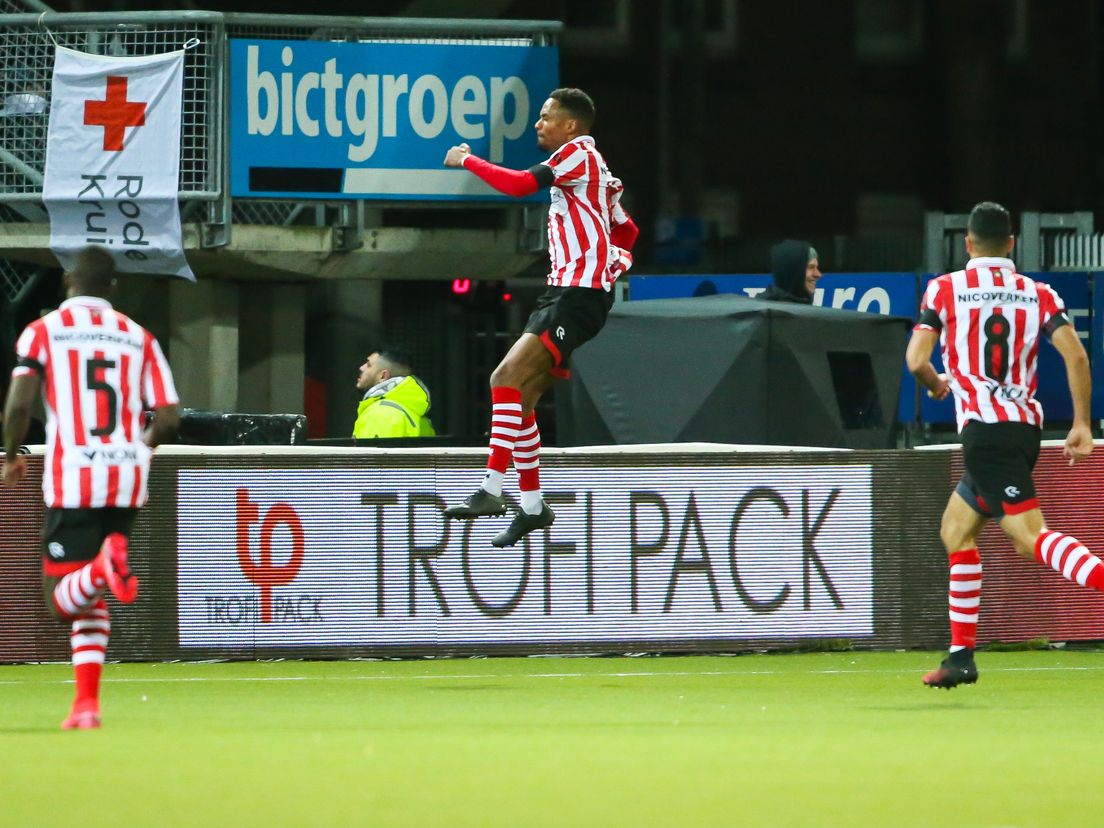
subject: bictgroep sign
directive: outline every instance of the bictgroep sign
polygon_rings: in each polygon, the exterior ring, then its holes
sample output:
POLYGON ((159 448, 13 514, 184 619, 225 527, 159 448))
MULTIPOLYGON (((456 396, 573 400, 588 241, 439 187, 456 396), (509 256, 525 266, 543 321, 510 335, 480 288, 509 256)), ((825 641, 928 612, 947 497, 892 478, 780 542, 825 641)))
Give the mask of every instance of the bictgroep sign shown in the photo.
MULTIPOLYGON (((240 39, 231 41, 231 183, 233 196, 457 200, 507 199, 471 174, 441 166, 448 147, 465 141, 475 153, 497 164, 524 169, 543 160, 532 126, 544 100, 558 83, 558 49, 519 41, 516 45, 461 43, 308 42, 240 39)), ((544 192, 528 200, 547 198, 544 192)))

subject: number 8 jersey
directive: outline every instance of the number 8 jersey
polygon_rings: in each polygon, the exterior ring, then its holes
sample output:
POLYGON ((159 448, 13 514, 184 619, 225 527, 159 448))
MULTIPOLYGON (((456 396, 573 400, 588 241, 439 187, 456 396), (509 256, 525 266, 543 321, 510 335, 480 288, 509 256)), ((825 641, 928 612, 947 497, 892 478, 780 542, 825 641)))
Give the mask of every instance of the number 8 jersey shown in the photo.
POLYGON ((12 376, 35 372, 43 379, 42 391, 47 414, 47 449, 43 474, 44 501, 47 508, 139 508, 147 500, 147 478, 152 451, 142 441, 142 417, 144 410, 179 403, 170 368, 154 336, 100 298, 81 296, 68 299, 56 310, 28 325, 16 343, 18 361, 12 376))
POLYGON ((916 330, 929 330, 940 334, 943 361, 955 402, 959 431, 970 419, 988 423, 1020 422, 1043 427, 1043 409, 1034 397, 1037 386, 1037 357, 1040 334, 1050 336, 1059 327, 1070 323, 1063 301, 1050 286, 1018 274, 1011 259, 995 257, 970 259, 965 269, 933 279, 924 292, 916 330))

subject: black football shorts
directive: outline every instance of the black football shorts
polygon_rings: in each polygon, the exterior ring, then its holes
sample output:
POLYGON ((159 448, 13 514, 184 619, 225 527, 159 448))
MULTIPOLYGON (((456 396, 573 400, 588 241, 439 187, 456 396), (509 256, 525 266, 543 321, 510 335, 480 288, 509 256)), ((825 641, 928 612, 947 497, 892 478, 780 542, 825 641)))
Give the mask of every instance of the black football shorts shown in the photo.
POLYGON ((970 420, 961 433, 963 458, 966 471, 955 490, 978 514, 999 519, 1005 515, 1023 513, 1039 506, 1036 492, 1031 475, 1039 455, 1041 443, 1041 433, 1038 427, 1024 423, 985 423, 970 420))
POLYGON ((120 533, 128 537, 138 510, 131 508, 57 509, 46 509, 42 537, 43 568, 46 575, 70 569, 72 564, 90 561, 96 557, 105 538, 111 533, 120 533))
POLYGON ((565 379, 570 376, 569 363, 571 355, 576 349, 594 337, 604 325, 613 302, 613 292, 590 288, 549 286, 541 296, 525 327, 525 332, 537 335, 553 357, 554 365, 551 372, 554 376, 565 379))

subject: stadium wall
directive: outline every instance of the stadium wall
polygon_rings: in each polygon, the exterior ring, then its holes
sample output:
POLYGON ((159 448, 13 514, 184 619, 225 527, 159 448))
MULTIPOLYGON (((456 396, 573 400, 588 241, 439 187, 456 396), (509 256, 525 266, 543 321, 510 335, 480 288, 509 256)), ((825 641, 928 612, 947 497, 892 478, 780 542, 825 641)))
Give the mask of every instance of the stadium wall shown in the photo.
MULTIPOLYGON (((388 657, 560 653, 697 652, 825 646, 843 639, 860 648, 942 647, 946 640, 946 567, 938 536, 939 517, 960 462, 956 451, 827 451, 684 444, 544 451, 543 488, 558 517, 554 526, 512 549, 496 550, 488 542, 506 518, 465 523, 444 522, 440 508, 471 491, 484 455, 480 450, 167 447, 158 454, 150 480, 151 499, 133 528, 132 559, 143 588, 134 605, 113 605, 112 658, 122 660, 388 657)), ((1104 639, 1104 601, 1015 556, 995 531, 988 529, 982 547, 986 570, 980 639, 1018 640, 1044 635, 1056 640, 1104 639)), ((39 553, 41 456, 32 456, 30 478, 18 488, 0 490, 0 662, 67 660, 67 627, 51 619, 41 600, 39 553)), ((1058 448, 1046 447, 1039 468, 1040 491, 1051 523, 1104 549, 1093 493, 1104 480, 1104 456, 1070 471, 1063 466, 1058 448)))

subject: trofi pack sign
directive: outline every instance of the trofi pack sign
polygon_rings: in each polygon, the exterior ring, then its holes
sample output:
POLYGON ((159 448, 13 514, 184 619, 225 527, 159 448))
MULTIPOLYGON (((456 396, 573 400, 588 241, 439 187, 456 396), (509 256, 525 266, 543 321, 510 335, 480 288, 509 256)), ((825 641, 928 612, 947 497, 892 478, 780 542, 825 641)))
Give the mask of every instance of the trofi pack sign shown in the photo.
POLYGON ((506 550, 493 549, 489 540, 508 521, 447 522, 441 509, 470 492, 472 470, 389 468, 355 470, 181 471, 178 477, 178 626, 181 646, 211 648, 368 647, 518 644, 545 646, 574 642, 615 645, 639 642, 869 636, 874 631, 870 465, 830 465, 730 467, 712 465, 678 471, 652 467, 599 468, 543 468, 544 494, 558 515, 553 526, 506 550))
POLYGON ((558 84, 558 49, 546 46, 437 43, 317 42, 239 39, 231 41, 231 192, 234 197, 349 198, 417 200, 493 200, 506 198, 466 171, 442 167, 446 151, 455 144, 467 142, 475 154, 508 167, 523 169, 543 160, 547 154, 538 149, 533 124, 546 97, 558 84))

